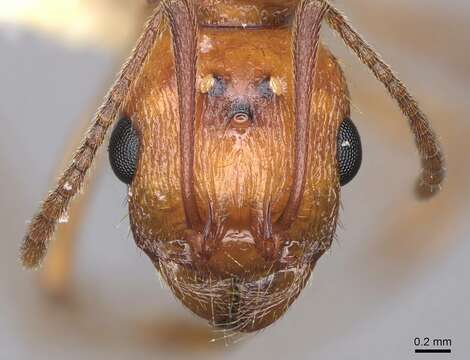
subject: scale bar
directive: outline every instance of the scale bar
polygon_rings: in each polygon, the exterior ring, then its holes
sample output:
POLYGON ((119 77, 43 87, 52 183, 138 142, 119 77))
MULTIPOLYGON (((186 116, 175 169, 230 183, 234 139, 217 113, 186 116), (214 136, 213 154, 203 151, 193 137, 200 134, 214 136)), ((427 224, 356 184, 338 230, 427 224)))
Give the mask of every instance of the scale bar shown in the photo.
POLYGON ((415 353, 451 353, 451 349, 415 349, 415 353))

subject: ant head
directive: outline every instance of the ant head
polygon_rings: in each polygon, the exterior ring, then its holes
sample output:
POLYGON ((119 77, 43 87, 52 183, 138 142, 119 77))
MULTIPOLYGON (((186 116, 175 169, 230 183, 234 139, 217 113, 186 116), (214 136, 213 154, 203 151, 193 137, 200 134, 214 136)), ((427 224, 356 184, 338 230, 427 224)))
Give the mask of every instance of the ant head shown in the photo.
POLYGON ((404 86, 380 58, 349 25, 341 14, 327 2, 306 0, 288 2, 297 9, 291 26, 271 28, 260 26, 254 31, 243 31, 244 23, 216 23, 231 29, 210 29, 210 24, 204 22, 200 31, 193 0, 161 1, 132 55, 97 113, 93 123, 67 169, 31 223, 22 246, 22 262, 29 267, 37 267, 44 256, 57 224, 81 186, 108 129, 121 110, 124 115, 111 136, 110 159, 117 176, 129 185, 129 211, 132 230, 137 244, 151 259, 178 298, 192 310, 215 324, 249 332, 265 327, 281 316, 303 288, 317 259, 330 246, 336 226, 340 185, 348 182, 360 163, 360 144, 357 131, 349 118, 349 103, 345 81, 335 59, 318 43, 321 21, 326 21, 384 85, 408 118, 422 161, 421 189, 429 196, 438 191, 445 175, 444 159, 438 142, 426 118, 404 86), (197 77, 201 80, 197 92, 197 77))
MULTIPOLYGON (((212 52, 200 54, 196 85, 193 178, 195 200, 201 221, 200 227, 190 228, 186 219, 181 189, 181 172, 177 86, 172 63, 164 70, 146 72, 145 81, 137 82, 123 110, 132 123, 134 136, 139 138, 139 150, 134 175, 129 185, 129 210, 132 229, 136 243, 151 259, 178 298, 192 310, 216 324, 248 331, 262 328, 279 318, 303 288, 316 260, 330 245, 334 233, 339 204, 339 181, 336 157, 336 142, 339 125, 349 112, 345 81, 337 62, 326 49, 320 48, 318 58, 319 70, 315 85, 322 89, 311 101, 316 105, 311 115, 315 120, 309 130, 307 139, 310 149, 302 204, 292 226, 286 228, 278 226, 278 220, 288 204, 295 167, 295 126, 292 66, 292 52, 274 44, 289 43, 290 33, 286 31, 275 34, 277 42, 265 42, 265 33, 251 32, 242 39, 230 41, 231 33, 211 34, 212 52), (235 46, 224 51, 217 46, 236 42, 235 46), (261 292, 265 295, 254 304, 254 294, 261 292), (264 313, 253 321, 254 313, 264 313), (211 301, 220 305, 211 309, 211 301)), ((150 58, 146 66, 152 70, 162 63, 162 51, 150 58)))

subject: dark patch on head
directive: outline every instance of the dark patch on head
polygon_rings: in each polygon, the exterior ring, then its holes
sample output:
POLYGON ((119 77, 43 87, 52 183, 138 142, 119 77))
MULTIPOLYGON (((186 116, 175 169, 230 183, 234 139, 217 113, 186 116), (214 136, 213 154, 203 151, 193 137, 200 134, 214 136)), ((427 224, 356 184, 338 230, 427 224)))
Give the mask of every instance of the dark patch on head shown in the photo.
POLYGON ((214 76, 214 83, 211 89, 208 94, 213 97, 218 97, 224 95, 224 94, 226 90, 226 83, 224 79, 222 77, 218 76, 214 76))

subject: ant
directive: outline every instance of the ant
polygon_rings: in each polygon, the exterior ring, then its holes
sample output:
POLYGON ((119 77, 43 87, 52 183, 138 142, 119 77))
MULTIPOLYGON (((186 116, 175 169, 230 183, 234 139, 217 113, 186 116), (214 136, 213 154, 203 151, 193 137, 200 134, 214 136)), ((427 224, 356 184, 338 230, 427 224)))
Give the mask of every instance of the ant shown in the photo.
POLYGON ((336 58, 319 40, 321 25, 325 21, 384 85, 408 119, 421 159, 422 172, 418 184, 420 196, 429 197, 438 191, 445 176, 444 157, 430 123, 406 88, 379 56, 348 23, 343 15, 326 0, 155 0, 155 10, 134 50, 105 99, 69 165, 31 223, 21 249, 22 263, 29 268, 37 268, 46 254, 48 245, 59 221, 67 212, 72 199, 78 192, 110 127, 115 123, 109 142, 109 161, 116 176, 128 186, 128 200, 131 229, 138 247, 145 252, 177 298, 192 311, 216 326, 243 332, 250 332, 265 328, 283 315, 304 287, 318 259, 331 245, 337 222, 341 187, 353 179, 362 164, 362 147, 358 131, 350 117, 349 96, 345 78, 336 58))

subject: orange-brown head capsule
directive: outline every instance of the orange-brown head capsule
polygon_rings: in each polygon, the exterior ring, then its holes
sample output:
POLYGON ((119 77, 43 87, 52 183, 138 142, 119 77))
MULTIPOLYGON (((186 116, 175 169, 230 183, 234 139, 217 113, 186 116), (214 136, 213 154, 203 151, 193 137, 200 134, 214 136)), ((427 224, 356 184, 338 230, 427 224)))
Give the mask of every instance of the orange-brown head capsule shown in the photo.
POLYGON ((140 135, 140 150, 137 171, 130 187, 129 209, 133 233, 138 246, 148 254, 175 294, 186 306, 215 325, 246 331, 260 330, 281 316, 302 290, 318 258, 330 246, 336 224, 339 200, 339 185, 336 158, 338 125, 350 114, 345 81, 336 60, 323 46, 319 47, 312 96, 311 121, 307 136, 309 149, 304 189, 298 215, 291 226, 279 233, 271 229, 286 207, 293 183, 296 130, 292 39, 294 35, 291 27, 260 28, 247 30, 242 27, 222 28, 201 26, 199 30, 194 142, 194 190, 197 206, 202 222, 202 229, 189 229, 182 204, 180 180, 181 166, 179 135, 178 93, 170 30, 165 30, 150 56, 123 109, 125 116, 131 119, 135 130, 140 135))

